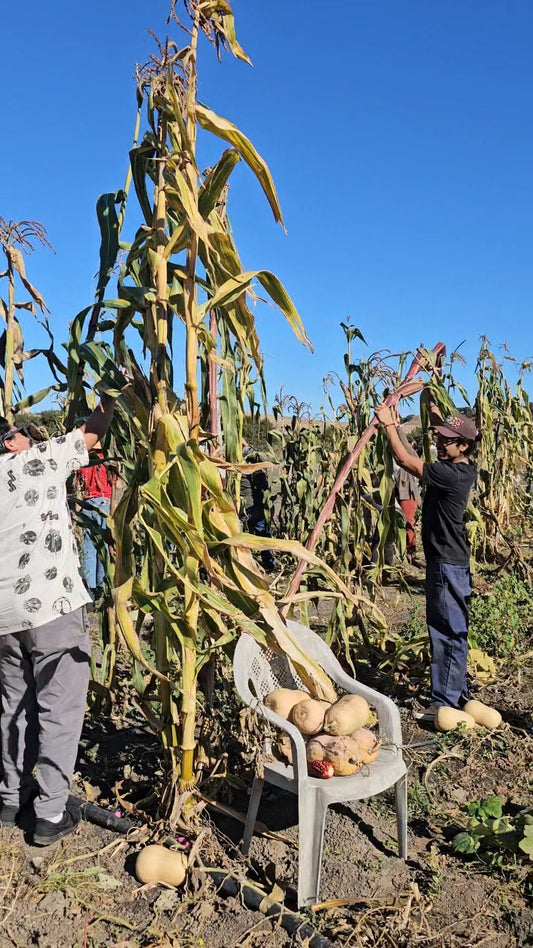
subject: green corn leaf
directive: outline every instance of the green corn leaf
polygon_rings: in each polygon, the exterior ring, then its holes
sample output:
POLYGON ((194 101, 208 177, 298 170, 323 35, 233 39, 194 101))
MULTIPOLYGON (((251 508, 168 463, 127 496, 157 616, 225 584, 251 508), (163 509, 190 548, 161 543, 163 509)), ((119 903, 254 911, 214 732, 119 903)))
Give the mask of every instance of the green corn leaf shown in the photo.
MULTIPOLYGON (((179 199, 187 220, 190 227, 205 244, 208 240, 208 226, 200 213, 196 202, 195 195, 191 189, 187 179, 179 167, 174 167, 172 176, 179 199)), ((169 255, 167 246, 166 257, 168 258, 169 255)))
POLYGON ((119 217, 116 210, 116 205, 122 205, 125 200, 125 195, 123 190, 102 194, 98 199, 96 206, 97 217, 100 229, 101 240, 100 247, 100 264, 97 282, 97 296, 101 297, 113 271, 119 250, 119 217))
POLYGON ((233 123, 217 114, 198 101, 196 107, 196 113, 199 123, 203 129, 226 141, 233 146, 257 177, 271 207, 275 220, 283 225, 283 219, 276 191, 268 166, 249 140, 233 123))
POLYGON ((79 349, 80 359, 89 365, 96 375, 98 391, 106 393, 112 397, 117 397, 128 382, 120 372, 113 360, 112 350, 106 343, 98 343, 94 341, 82 344, 79 349))
POLYGON ((153 212, 146 185, 146 176, 155 152, 152 143, 146 137, 142 144, 131 149, 129 155, 132 174, 135 189, 139 203, 147 224, 151 226, 153 217, 153 212))
POLYGON ((267 291, 273 301, 282 311, 298 339, 312 351, 312 346, 305 332, 299 315, 292 301, 277 277, 269 271, 263 270, 245 272, 231 278, 218 288, 212 297, 198 308, 198 319, 203 318, 209 310, 228 305, 238 299, 245 291, 249 289, 256 278, 267 291))
POLYGON ((222 191, 227 183, 235 165, 241 160, 240 156, 235 149, 227 149, 214 167, 210 169, 199 192, 198 199, 198 208, 202 218, 207 219, 213 209, 219 200, 222 191))
POLYGON ((48 396, 52 392, 64 392, 68 389, 66 383, 63 384, 59 383, 47 387, 20 400, 13 407, 13 412, 15 413, 29 408, 38 403, 48 396))

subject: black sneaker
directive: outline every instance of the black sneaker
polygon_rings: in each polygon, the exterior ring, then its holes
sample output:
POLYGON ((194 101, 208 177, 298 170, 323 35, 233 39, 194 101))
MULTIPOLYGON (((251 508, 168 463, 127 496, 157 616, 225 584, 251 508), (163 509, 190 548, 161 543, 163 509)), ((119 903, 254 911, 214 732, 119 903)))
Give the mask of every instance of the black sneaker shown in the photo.
POLYGON ((433 722, 438 707, 434 704, 429 705, 431 706, 425 707, 418 707, 413 710, 412 716, 415 721, 424 722, 433 722))
POLYGON ((4 804, 0 804, 0 824, 4 827, 12 828, 16 826, 16 820, 21 807, 4 804))
POLYGON ((79 807, 67 802, 62 818, 58 823, 54 823, 42 818, 36 818, 33 836, 34 845, 47 846, 56 842, 60 839, 74 831, 81 820, 81 812, 79 807))
POLYGON ((5 827, 11 827, 18 826, 20 817, 23 813, 33 801, 38 794, 38 785, 32 784, 25 787, 21 792, 21 801, 18 805, 9 805, 0 801, 0 824, 5 827))

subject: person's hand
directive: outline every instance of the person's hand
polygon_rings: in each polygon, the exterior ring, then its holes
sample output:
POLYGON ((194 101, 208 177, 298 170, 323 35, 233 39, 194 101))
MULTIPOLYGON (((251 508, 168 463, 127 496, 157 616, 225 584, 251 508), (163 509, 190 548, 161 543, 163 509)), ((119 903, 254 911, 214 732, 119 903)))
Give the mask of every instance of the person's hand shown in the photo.
POLYGON ((382 403, 376 407, 375 414, 381 426, 386 427, 389 425, 395 425, 395 421, 391 407, 382 403))

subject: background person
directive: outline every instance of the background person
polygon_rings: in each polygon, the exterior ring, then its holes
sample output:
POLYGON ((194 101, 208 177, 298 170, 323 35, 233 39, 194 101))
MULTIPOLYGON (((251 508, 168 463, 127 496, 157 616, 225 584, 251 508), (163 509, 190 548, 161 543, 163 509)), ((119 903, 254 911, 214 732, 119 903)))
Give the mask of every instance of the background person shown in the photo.
MULTIPOLYGON (((399 465, 396 472, 396 483, 395 494, 405 520, 406 538, 406 557, 409 563, 414 563, 416 554, 417 540, 415 526, 416 513, 421 499, 421 491, 420 482, 417 476, 399 465)), ((413 450, 402 430, 398 426, 397 430, 401 440, 407 450, 413 450)))
POLYGON ((106 432, 112 420, 114 400, 105 395, 83 427, 39 443, 32 443, 25 430, 0 417, 0 679, 3 711, 1 717, 3 779, 0 785, 0 822, 5 826, 14 826, 22 808, 34 795, 34 843, 45 846, 73 831, 80 819, 80 811, 67 802, 83 722, 90 665, 90 643, 85 620, 85 607, 91 599, 81 579, 78 552, 73 536, 65 483, 73 471, 88 463, 88 452, 106 432), (37 785, 32 775, 37 766, 37 785))
POLYGON ((394 414, 387 405, 377 406, 376 415, 384 428, 392 450, 399 465, 422 481, 426 488, 422 510, 422 538, 426 562, 426 615, 431 648, 431 674, 432 706, 418 716, 433 720, 437 707, 461 708, 467 700, 468 601, 471 594, 470 555, 464 524, 464 516, 469 494, 476 477, 477 469, 471 458, 478 434, 474 422, 464 414, 457 413, 442 419, 435 404, 430 402, 430 415, 437 445, 437 461, 427 463, 407 449, 400 438, 394 414))
MULTIPOLYGON (((107 467, 104 463, 96 463, 79 468, 76 479, 78 489, 83 499, 89 502, 83 509, 85 516, 93 521, 98 528, 101 535, 106 530, 106 519, 109 514, 112 491, 112 483, 109 477, 107 467)), ((104 567, 90 531, 87 527, 83 527, 81 566, 84 581, 94 601, 103 594, 104 567)), ((104 455, 100 449, 94 453, 103 460, 104 455)))
MULTIPOLYGON (((240 495, 245 529, 250 533, 263 537, 270 537, 270 531, 267 525, 264 504, 264 495, 269 486, 267 474, 264 470, 258 470, 241 474, 240 495)), ((243 438, 243 460, 250 463, 257 463, 263 460, 259 453, 243 438)), ((276 560, 271 550, 262 550, 259 555, 264 569, 269 572, 273 571, 276 567, 276 560)))

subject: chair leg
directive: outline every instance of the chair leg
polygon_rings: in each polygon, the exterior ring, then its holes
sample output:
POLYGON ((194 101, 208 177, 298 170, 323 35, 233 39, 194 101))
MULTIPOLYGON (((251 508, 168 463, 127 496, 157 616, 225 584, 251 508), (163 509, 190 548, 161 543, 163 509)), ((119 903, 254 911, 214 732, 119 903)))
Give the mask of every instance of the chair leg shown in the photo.
POLYGON ((405 774, 395 785, 397 826, 398 838, 398 848, 400 858, 407 860, 407 775, 405 774))
POLYGON ((299 848, 298 871, 298 908, 311 905, 318 901, 319 892, 325 818, 327 807, 316 793, 303 794, 299 793, 299 848))
POLYGON ((241 846, 241 851, 243 855, 247 855, 249 850, 253 833, 264 784, 264 779, 256 776, 253 782, 241 846))

